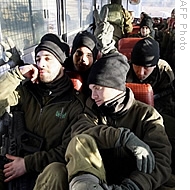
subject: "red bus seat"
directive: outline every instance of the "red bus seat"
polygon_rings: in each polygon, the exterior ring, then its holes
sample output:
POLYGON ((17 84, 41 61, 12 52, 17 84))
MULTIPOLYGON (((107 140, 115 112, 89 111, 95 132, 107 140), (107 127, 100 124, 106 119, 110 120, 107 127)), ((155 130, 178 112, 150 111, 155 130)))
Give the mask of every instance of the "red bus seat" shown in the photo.
MULTIPOLYGON (((143 102, 148 104, 152 106, 154 106, 154 103, 153 90, 150 84, 146 84, 132 83, 126 83, 126 87, 129 87, 133 92, 136 99, 143 102)), ((82 87, 82 79, 79 73, 72 71, 66 71, 67 74, 70 78, 73 83, 75 89, 79 91, 81 91, 82 87)))
POLYGON ((133 25, 133 29, 131 33, 130 32, 130 36, 132 34, 137 34, 140 30, 140 26, 138 25, 133 25))
POLYGON ((72 71, 66 71, 67 74, 70 78, 74 86, 74 87, 77 91, 81 91, 82 87, 82 78, 79 73, 72 71))
POLYGON ((130 37, 128 38, 121 38, 118 42, 118 51, 127 57, 130 62, 131 59, 131 53, 134 46, 138 41, 142 39, 143 38, 134 37, 130 37))
POLYGON ((152 86, 149 84, 132 83, 126 83, 126 87, 130 88, 133 91, 135 99, 139 100, 140 101, 148 104, 152 106, 154 106, 154 99, 152 86))

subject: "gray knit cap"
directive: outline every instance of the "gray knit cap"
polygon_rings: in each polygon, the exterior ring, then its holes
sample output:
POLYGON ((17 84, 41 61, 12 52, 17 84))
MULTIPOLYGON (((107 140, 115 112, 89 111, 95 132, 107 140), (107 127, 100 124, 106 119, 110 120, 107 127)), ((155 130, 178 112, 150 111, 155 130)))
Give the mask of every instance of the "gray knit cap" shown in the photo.
POLYGON ((49 34, 45 34, 41 39, 41 40, 40 44, 35 48, 35 57, 39 51, 43 50, 47 51, 51 53, 57 58, 59 62, 63 65, 63 64, 65 60, 69 55, 70 48, 69 45, 60 39, 59 36, 56 35, 51 33, 47 33, 49 34))
POLYGON ((112 88, 120 90, 125 91, 126 87, 125 85, 126 81, 126 76, 129 70, 129 66, 127 58, 122 54, 118 52, 113 53, 107 54, 99 59, 98 60, 98 61, 94 63, 89 74, 88 80, 88 84, 94 84, 98 85, 112 88))

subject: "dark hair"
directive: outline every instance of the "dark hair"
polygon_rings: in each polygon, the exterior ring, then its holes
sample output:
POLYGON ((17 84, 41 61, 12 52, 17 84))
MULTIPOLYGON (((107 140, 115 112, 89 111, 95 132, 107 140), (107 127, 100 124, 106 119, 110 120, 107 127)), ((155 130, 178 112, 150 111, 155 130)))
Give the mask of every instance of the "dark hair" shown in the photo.
POLYGON ((175 14, 175 8, 174 8, 171 13, 171 14, 175 14))
POLYGON ((143 18, 151 18, 147 13, 143 12, 141 12, 141 15, 143 15, 143 18))
POLYGON ((120 0, 111 0, 111 4, 117 4, 121 5, 122 3, 122 1, 120 0))

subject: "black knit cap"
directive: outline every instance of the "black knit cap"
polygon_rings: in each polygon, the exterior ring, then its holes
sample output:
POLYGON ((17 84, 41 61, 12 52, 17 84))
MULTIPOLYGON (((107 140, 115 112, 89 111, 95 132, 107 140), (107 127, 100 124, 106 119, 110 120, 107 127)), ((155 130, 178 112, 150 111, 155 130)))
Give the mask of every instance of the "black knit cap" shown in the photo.
POLYGON ((72 45, 71 55, 72 57, 74 53, 75 53, 77 49, 83 46, 84 46, 90 49, 93 55, 94 62, 97 58, 98 53, 98 49, 96 47, 96 40, 95 36, 91 33, 87 31, 83 31, 78 33, 77 34, 74 39, 72 45))
POLYGON ((46 34, 41 38, 40 44, 35 48, 35 58, 39 51, 43 50, 47 51, 51 53, 57 58, 59 62, 63 65, 63 64, 65 60, 69 55, 70 48, 69 45, 59 38, 60 37, 55 34, 50 33, 46 34))
POLYGON ((149 31, 153 31, 153 22, 151 17, 147 16, 148 17, 144 17, 140 23, 140 28, 144 27, 142 26, 146 26, 151 30, 149 31))
POLYGON ((151 37, 147 37, 138 41, 133 48, 131 55, 131 63, 136 65, 149 67, 154 66, 158 64, 158 61, 160 56, 159 45, 157 41, 151 37))
POLYGON ((108 87, 124 91, 126 90, 125 84, 126 82, 126 77, 127 73, 129 70, 129 66, 127 58, 122 54, 118 52, 116 52, 114 53, 108 54, 102 57, 96 62, 92 65, 91 70, 89 74, 88 80, 88 84, 94 84, 106 87, 108 87))

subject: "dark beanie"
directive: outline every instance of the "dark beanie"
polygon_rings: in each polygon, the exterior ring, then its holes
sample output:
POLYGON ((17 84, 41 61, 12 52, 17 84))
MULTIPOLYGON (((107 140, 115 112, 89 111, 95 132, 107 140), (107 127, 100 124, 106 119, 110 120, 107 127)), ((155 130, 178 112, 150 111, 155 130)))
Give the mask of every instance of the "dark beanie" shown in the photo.
POLYGON ((75 53, 77 49, 83 46, 84 46, 90 49, 93 55, 94 61, 97 59, 98 51, 98 49, 96 47, 96 40, 95 36, 91 33, 87 31, 81 31, 83 32, 79 32, 75 37, 72 44, 71 57, 75 53))
POLYGON ((144 17, 140 23, 140 28, 144 27, 142 26, 146 26, 151 30, 149 31, 153 31, 153 22, 151 17, 147 16, 148 17, 144 17))
POLYGON ((94 84, 106 87, 108 87, 120 90, 125 91, 126 87, 125 86, 126 80, 126 76, 129 69, 129 66, 127 58, 122 54, 118 52, 116 52, 114 53, 108 54, 102 57, 96 62, 92 65, 91 70, 89 74, 88 80, 88 84, 94 84))
POLYGON ((70 48, 69 45, 60 39, 59 36, 56 35, 51 33, 47 33, 49 34, 45 34, 41 39, 40 43, 35 49, 35 58, 39 51, 43 50, 47 51, 51 53, 57 58, 59 62, 63 65, 63 64, 65 60, 69 55, 70 48))
POLYGON ((131 53, 131 63, 136 65, 149 67, 154 66, 158 64, 159 56, 160 56, 159 45, 157 41, 151 37, 147 37, 138 41, 133 48, 132 52, 131 53))

